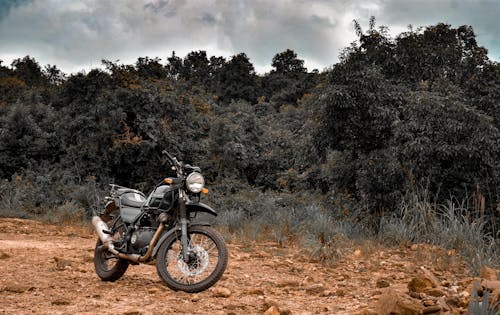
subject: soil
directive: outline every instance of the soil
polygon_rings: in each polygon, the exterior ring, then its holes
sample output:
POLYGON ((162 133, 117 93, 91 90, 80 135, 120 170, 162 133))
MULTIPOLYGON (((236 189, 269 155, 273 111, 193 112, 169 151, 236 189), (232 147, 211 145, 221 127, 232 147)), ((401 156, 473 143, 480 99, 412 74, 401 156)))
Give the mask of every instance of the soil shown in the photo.
MULTIPOLYGON (((280 246, 273 242, 253 242, 233 241, 229 243, 230 258, 228 267, 223 277, 215 286, 204 292, 193 294, 172 291, 163 284, 158 276, 154 265, 143 265, 131 266, 122 278, 115 282, 102 282, 94 272, 93 249, 97 238, 90 227, 80 226, 57 226, 29 220, 15 219, 0 219, 0 314, 222 314, 287 314, 375 314, 385 287, 407 293, 409 283, 424 270, 430 272, 447 289, 459 293, 468 289, 472 280, 462 260, 452 251, 447 251, 422 244, 405 247, 386 248, 368 243, 343 249, 342 254, 330 264, 313 261, 310 257, 293 246, 280 246)), ((457 306, 445 313, 459 313, 465 310, 457 306)))

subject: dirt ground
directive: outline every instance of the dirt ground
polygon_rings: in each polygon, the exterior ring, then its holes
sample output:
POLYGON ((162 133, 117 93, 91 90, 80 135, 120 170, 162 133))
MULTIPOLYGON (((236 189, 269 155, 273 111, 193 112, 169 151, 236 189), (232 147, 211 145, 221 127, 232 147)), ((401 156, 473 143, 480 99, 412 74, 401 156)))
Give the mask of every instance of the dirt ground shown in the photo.
MULTIPOLYGON (((281 247, 274 243, 262 243, 234 241, 229 244, 230 259, 228 267, 223 277, 213 288, 198 294, 175 292, 163 285, 153 265, 131 266, 123 277, 114 283, 101 281, 94 272, 93 261, 93 251, 96 237, 89 227, 65 227, 50 225, 35 221, 16 219, 0 219, 0 314, 239 314, 261 314, 268 310, 267 314, 377 314, 377 305, 387 286, 405 292, 408 283, 424 269, 430 271, 445 287, 458 293, 467 289, 472 280, 459 257, 455 253, 431 248, 427 245, 389 249, 367 245, 344 249, 344 253, 336 262, 329 266, 314 261, 294 247, 281 247)), ((445 313, 461 313, 456 308, 445 313)))

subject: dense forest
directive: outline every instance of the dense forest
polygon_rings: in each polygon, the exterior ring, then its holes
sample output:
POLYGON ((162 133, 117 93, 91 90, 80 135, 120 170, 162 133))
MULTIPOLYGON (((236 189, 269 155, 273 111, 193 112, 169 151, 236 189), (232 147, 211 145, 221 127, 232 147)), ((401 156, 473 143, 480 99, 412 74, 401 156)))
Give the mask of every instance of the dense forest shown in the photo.
POLYGON ((134 65, 104 60, 102 68, 68 75, 52 65, 42 66, 29 56, 14 60, 10 66, 0 63, 0 211, 3 216, 36 217, 87 216, 100 207, 100 200, 111 182, 144 190, 170 173, 161 151, 166 149, 181 159, 201 167, 211 190, 208 201, 221 212, 219 220, 232 231, 238 231, 244 223, 264 222, 286 226, 286 231, 273 232, 278 239, 291 236, 311 212, 321 213, 317 222, 328 223, 323 234, 342 218, 348 235, 397 231, 396 220, 419 220, 420 237, 428 241, 425 209, 416 207, 424 203, 433 209, 432 216, 450 217, 449 209, 469 223, 478 222, 483 236, 499 239, 500 231, 500 64, 488 58, 487 49, 478 45, 473 27, 440 24, 409 30, 393 38, 385 27, 376 27, 373 18, 367 31, 355 22, 358 39, 341 52, 339 62, 324 70, 308 72, 299 56, 292 49, 277 53, 272 60, 272 71, 257 75, 249 58, 243 52, 228 58, 210 56, 204 51, 194 51, 181 58, 173 53, 167 59, 140 57, 134 65), (411 204, 416 209, 412 218, 408 218, 411 204))

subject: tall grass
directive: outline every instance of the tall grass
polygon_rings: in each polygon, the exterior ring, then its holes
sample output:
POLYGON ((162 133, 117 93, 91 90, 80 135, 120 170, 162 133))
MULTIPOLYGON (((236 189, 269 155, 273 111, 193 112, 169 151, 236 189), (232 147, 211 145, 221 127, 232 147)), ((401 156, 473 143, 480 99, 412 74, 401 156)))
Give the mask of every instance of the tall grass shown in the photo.
POLYGON ((53 177, 49 176, 14 176, 11 181, 7 180, 0 181, 0 217, 12 217, 42 220, 51 223, 80 223, 86 221, 99 205, 99 192, 93 178, 78 181, 74 179, 61 177, 53 177))
MULTIPOLYGON (((453 249, 463 256, 469 269, 477 275, 483 265, 494 266, 500 265, 500 240, 487 232, 487 220, 483 217, 473 217, 467 203, 452 199, 444 204, 439 204, 433 200, 431 193, 425 187, 416 190, 408 191, 397 209, 391 214, 382 218, 377 234, 353 216, 357 211, 345 211, 346 204, 324 200, 318 195, 297 195, 286 193, 268 193, 256 192, 225 196, 225 205, 232 205, 228 208, 223 206, 216 223, 220 228, 228 230, 231 235, 238 235, 254 239, 271 239, 282 245, 291 243, 297 244, 314 259, 326 262, 334 261, 343 255, 355 242, 376 241, 389 246, 416 243, 427 243, 449 249, 453 249)), ((350 202, 349 207, 354 206, 350 202)))
POLYGON ((383 219, 381 223, 381 232, 378 237, 384 242, 393 243, 427 243, 450 249, 454 249, 463 256, 470 270, 478 274, 482 265, 496 266, 500 264, 500 240, 488 233, 486 228, 487 222, 484 217, 472 218, 466 201, 459 202, 455 199, 448 200, 445 204, 437 204, 431 201, 430 195, 426 189, 408 192, 397 211, 392 215, 383 219))

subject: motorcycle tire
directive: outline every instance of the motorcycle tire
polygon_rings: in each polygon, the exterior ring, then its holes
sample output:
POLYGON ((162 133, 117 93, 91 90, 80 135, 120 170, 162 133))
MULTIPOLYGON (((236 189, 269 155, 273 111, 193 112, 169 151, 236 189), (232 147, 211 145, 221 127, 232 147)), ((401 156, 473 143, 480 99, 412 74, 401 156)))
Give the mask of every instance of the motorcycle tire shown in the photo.
POLYGON ((221 234, 215 230, 207 226, 193 226, 188 229, 188 238, 191 251, 189 261, 186 263, 182 257, 181 234, 177 233, 172 234, 161 244, 158 252, 156 265, 159 276, 168 287, 175 291, 183 291, 189 293, 201 292, 209 288, 217 282, 223 274, 227 266, 228 260, 228 253, 227 246, 221 234))
MULTIPOLYGON (((121 259, 115 256, 102 246, 102 241, 98 239, 95 247, 94 254, 94 265, 96 274, 100 277, 101 280, 113 282, 121 278, 128 268, 129 264, 128 260, 121 259)), ((110 222, 110 225, 116 225, 122 223, 118 220, 110 222)))

